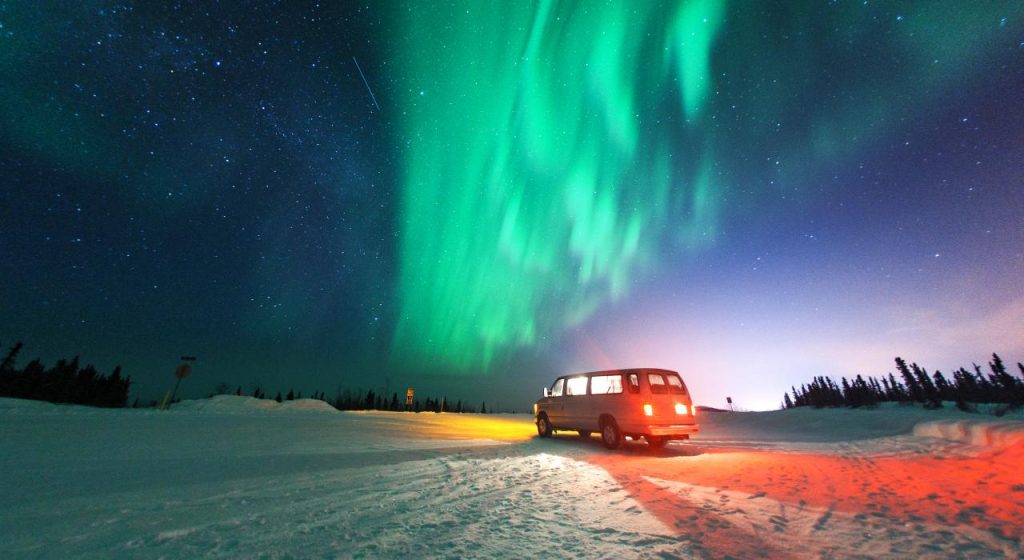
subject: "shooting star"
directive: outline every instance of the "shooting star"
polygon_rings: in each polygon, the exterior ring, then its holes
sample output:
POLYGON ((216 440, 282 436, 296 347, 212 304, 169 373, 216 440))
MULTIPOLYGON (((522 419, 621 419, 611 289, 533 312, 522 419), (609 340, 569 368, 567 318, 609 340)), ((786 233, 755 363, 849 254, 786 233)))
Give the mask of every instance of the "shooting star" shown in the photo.
POLYGON ((378 103, 372 90, 369 85, 367 80, 355 56, 353 56, 353 60, 368 91, 374 104, 379 112, 381 109, 378 103))

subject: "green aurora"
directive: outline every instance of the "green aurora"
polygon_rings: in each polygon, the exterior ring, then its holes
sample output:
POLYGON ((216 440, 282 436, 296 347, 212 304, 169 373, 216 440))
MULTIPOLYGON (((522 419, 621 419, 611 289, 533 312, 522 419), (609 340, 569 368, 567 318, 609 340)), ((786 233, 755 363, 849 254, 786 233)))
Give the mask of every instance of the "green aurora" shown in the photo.
POLYGON ((858 3, 779 10, 769 17, 716 0, 684 2, 499 2, 483 7, 471 1, 449 9, 411 7, 402 13, 399 70, 403 80, 398 102, 404 144, 400 233, 400 313, 393 342, 392 358, 457 372, 484 371, 507 349, 548 341, 593 316, 604 304, 621 300, 666 255, 692 253, 715 242, 727 202, 733 211, 757 212, 767 192, 799 195, 803 180, 824 162, 835 161, 889 132, 897 118, 912 116, 919 106, 967 73, 996 40, 983 34, 1001 14, 1021 12, 1011 4, 964 9, 957 2, 929 3, 905 21, 897 6, 868 9, 858 3), (960 32, 949 33, 949 20, 959 21, 960 32))
POLYGON ((415 358, 463 368, 487 366, 502 347, 529 344, 587 319, 600 304, 625 296, 633 279, 654 260, 663 231, 672 227, 694 246, 713 239, 718 188, 711 173, 712 143, 694 161, 675 160, 670 148, 677 133, 700 129, 709 88, 709 52, 723 15, 721 1, 704 1, 682 6, 660 33, 642 34, 635 30, 661 21, 662 8, 654 3, 607 5, 591 11, 567 4, 501 3, 502 11, 482 18, 471 10, 457 11, 424 23, 419 13, 410 13, 410 43, 429 47, 415 50, 405 71, 411 84, 431 84, 422 90, 410 89, 403 104, 410 133, 405 167, 401 257, 403 307, 395 343, 415 358), (682 110, 671 127, 657 121, 674 105, 682 110), (678 77, 679 87, 664 86, 678 77))

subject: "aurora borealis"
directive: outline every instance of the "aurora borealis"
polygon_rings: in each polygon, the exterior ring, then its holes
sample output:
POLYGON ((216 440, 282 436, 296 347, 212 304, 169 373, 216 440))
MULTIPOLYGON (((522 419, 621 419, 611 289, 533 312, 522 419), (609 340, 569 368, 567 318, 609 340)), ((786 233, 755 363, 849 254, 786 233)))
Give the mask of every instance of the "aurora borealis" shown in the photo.
POLYGON ((897 353, 944 372, 998 352, 1015 361, 1024 355, 1024 131, 1024 8, 1019 3, 731 2, 696 0, 672 2, 390 2, 373 5, 302 3, 235 5, 45 2, 0 4, 0 153, 3 278, 1 344, 24 340, 28 354, 51 358, 78 354, 104 368, 122 363, 145 399, 161 391, 179 354, 197 354, 195 395, 208 393, 216 383, 302 391, 415 386, 469 399, 496 398, 521 409, 559 371, 643 365, 680 370, 702 402, 719 404, 727 393, 748 408, 774 407, 783 390, 814 375, 883 374, 897 353))
POLYGON ((411 91, 403 102, 411 140, 405 165, 401 291, 404 307, 395 344, 419 351, 412 355, 461 367, 487 368, 495 353, 513 345, 529 345, 586 321, 601 305, 628 295, 630 283, 656 258, 669 227, 698 244, 710 239, 714 225, 715 188, 709 170, 713 146, 700 140, 701 114, 708 97, 710 46, 722 16, 719 2, 697 2, 673 8, 657 4, 613 4, 590 11, 577 4, 508 4, 490 14, 409 11, 407 40, 413 45, 434 45, 411 57, 407 75, 427 90, 411 91), (694 136, 692 143, 705 145, 673 162, 671 150, 677 134, 694 136), (655 25, 667 12, 672 22, 668 27, 655 25), (437 50, 447 48, 452 54, 439 60, 437 50), (653 37, 635 29, 658 29, 653 37))

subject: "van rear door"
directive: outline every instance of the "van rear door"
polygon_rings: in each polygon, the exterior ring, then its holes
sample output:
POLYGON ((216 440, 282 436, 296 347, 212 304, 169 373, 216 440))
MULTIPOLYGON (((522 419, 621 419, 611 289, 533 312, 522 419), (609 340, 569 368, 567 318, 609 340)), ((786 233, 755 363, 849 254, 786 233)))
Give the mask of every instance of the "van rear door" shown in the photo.
POLYGON ((648 398, 652 414, 649 418, 651 424, 666 425, 691 424, 695 423, 691 407, 692 401, 682 380, 675 372, 666 371, 646 372, 650 394, 648 398))

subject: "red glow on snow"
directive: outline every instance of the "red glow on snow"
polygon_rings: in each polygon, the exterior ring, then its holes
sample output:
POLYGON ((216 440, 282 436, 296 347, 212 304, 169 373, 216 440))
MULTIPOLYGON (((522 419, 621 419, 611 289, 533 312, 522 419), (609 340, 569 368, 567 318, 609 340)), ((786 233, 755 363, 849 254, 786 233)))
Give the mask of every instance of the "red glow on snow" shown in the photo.
POLYGON ((787 557, 800 550, 803 540, 824 537, 837 525, 868 519, 926 532, 967 526, 995 541, 1019 541, 1024 535, 1024 447, 1014 446, 977 453, 945 457, 933 455, 885 456, 799 453, 752 450, 717 449, 685 446, 671 448, 660 455, 596 454, 586 460, 610 473, 628 493, 682 540, 691 541, 698 550, 711 557, 787 557), (788 517, 806 519, 803 528, 778 526, 788 517), (751 510, 763 509, 763 515, 754 515, 761 523, 744 522, 751 510))

